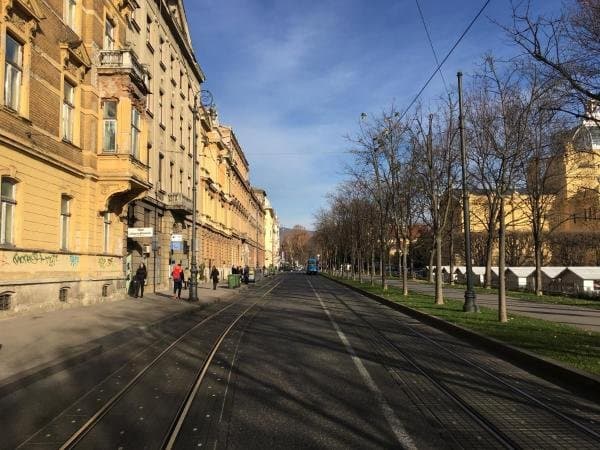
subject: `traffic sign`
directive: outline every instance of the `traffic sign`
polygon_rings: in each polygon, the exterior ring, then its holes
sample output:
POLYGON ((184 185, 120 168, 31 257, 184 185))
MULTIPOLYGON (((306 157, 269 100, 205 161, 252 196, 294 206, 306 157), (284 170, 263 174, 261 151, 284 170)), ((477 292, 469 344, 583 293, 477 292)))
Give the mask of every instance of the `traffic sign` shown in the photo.
POLYGON ((179 234, 172 234, 171 237, 171 242, 183 242, 183 235, 179 234))

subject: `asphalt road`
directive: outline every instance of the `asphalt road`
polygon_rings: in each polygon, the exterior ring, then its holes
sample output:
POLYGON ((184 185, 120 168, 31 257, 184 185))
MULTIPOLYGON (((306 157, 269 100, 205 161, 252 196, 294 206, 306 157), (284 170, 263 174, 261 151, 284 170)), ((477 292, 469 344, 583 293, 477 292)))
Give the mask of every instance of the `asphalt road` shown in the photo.
MULTIPOLYGON (((277 277, 268 290, 259 286, 230 310, 248 310, 224 337, 206 368, 204 378, 184 415, 174 448, 228 448, 233 449, 328 448, 600 448, 600 406, 570 393, 485 352, 376 303, 323 277, 288 274, 277 277)), ((93 403, 106 396, 105 388, 117 391, 135 369, 145 365, 183 330, 221 307, 216 305, 205 311, 187 314, 128 344, 65 373, 57 374, 0 399, 0 448, 39 448, 59 448, 61 440, 55 433, 74 427, 93 411, 93 403)), ((162 439, 148 439, 148 434, 171 425, 155 423, 158 418, 173 418, 181 407, 175 399, 191 382, 188 374, 200 369, 219 329, 213 320, 210 333, 200 326, 175 349, 171 366, 164 360, 128 392, 127 400, 117 404, 115 414, 108 411, 101 431, 90 430, 90 447, 83 440, 78 448, 162 448, 162 439), (144 441, 136 440, 131 426, 144 431, 144 441)))
MULTIPOLYGON (((600 310, 576 306, 547 304, 520 300, 509 296, 507 299, 507 308, 509 312, 535 318, 573 326, 586 330, 600 332, 600 310)), ((494 309, 498 309, 498 299, 497 294, 493 294, 477 293, 477 304, 489 308, 494 309)), ((434 296, 435 288, 433 284, 415 282, 409 281, 409 291, 418 292, 434 296)), ((464 300, 464 289, 459 289, 444 285, 443 291, 445 297, 453 299, 464 300)), ((397 287, 401 287, 401 281, 395 280, 389 280, 390 285, 397 287)))

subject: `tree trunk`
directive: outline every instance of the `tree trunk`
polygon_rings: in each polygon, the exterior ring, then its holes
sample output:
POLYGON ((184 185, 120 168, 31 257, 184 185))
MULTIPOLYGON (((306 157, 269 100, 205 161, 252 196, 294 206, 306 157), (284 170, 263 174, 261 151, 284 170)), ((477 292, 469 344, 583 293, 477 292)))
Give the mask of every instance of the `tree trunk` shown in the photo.
POLYGON ((434 277, 433 268, 435 252, 435 242, 430 252, 429 258, 428 279, 429 282, 432 283, 434 282, 434 277))
POLYGON ((450 234, 449 254, 450 274, 450 285, 454 285, 455 281, 454 280, 455 262, 454 253, 454 228, 453 223, 449 225, 451 225, 450 234))
POLYGON ((436 263, 435 286, 435 304, 439 305, 443 305, 444 303, 442 285, 443 282, 442 277, 442 238, 441 233, 438 232, 437 236, 435 237, 436 253, 436 263))
POLYGON ((400 239, 398 242, 397 240, 397 244, 398 264, 398 273, 399 279, 402 275, 402 272, 403 268, 402 261, 403 253, 402 246, 402 242, 400 239))
POLYGON ((372 246, 371 249, 371 261, 370 280, 370 285, 373 286, 374 284, 375 264, 375 253, 374 246, 372 246))
POLYGON ((535 290, 536 296, 543 296, 542 283, 542 274, 541 270, 542 266, 542 244, 540 241, 539 237, 534 237, 534 241, 535 265, 536 269, 535 276, 535 290))
MULTIPOLYGON (((488 248, 486 255, 486 261, 485 280, 484 287, 489 290, 492 286, 492 274, 491 270, 493 254, 492 250, 493 240, 488 248)), ((490 239, 491 233, 488 233, 488 242, 490 239)))
POLYGON ((406 238, 403 243, 402 262, 402 287, 404 296, 408 296, 408 282, 407 263, 409 243, 406 238))
POLYGON ((380 260, 381 282, 381 286, 383 291, 387 291, 387 283, 385 269, 385 246, 381 244, 380 256, 380 260))
POLYGON ((498 317, 500 322, 504 323, 508 321, 507 314, 506 296, 505 275, 505 262, 506 240, 504 205, 504 196, 502 196, 500 200, 500 209, 499 220, 500 224, 499 231, 499 265, 498 269, 499 273, 498 300, 498 317))
POLYGON ((361 285, 363 281, 363 266, 362 255, 362 251, 360 251, 358 257, 358 280, 361 285))

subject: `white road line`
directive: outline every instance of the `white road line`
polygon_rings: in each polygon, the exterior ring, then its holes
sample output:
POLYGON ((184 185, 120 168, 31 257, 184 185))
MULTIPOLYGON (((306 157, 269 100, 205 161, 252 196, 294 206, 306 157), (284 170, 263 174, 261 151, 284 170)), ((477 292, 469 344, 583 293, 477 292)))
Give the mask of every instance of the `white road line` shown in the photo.
POLYGON ((317 298, 345 347, 367 387, 371 390, 385 417, 392 430, 401 446, 406 449, 417 449, 417 447, 405 429, 400 420, 385 399, 382 393, 370 375, 361 359, 357 355, 355 351, 346 336, 340 328, 311 282, 307 280, 317 298))

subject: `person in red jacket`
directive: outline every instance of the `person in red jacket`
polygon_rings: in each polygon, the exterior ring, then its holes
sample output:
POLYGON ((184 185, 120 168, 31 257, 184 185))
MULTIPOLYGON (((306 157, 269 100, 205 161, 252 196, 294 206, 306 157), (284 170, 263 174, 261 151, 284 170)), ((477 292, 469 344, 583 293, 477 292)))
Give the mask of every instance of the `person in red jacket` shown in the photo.
POLYGON ((180 263, 177 263, 172 272, 172 276, 174 283, 174 288, 173 299, 181 299, 181 292, 184 279, 184 275, 183 270, 180 263))

